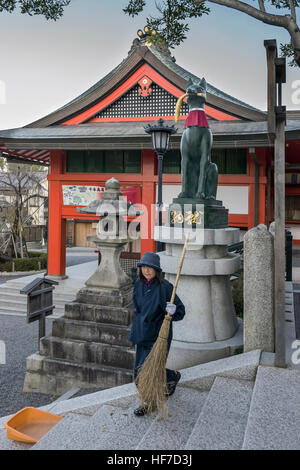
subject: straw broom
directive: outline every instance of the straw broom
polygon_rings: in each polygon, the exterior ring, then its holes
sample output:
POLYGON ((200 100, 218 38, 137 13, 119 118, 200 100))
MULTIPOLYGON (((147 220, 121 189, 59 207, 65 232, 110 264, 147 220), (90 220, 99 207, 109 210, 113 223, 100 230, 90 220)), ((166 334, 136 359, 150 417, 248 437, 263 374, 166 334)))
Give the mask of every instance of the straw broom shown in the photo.
MULTIPOLYGON (((147 412, 151 412, 157 409, 164 415, 166 411, 166 398, 165 394, 166 390, 166 370, 167 350, 168 338, 170 329, 171 315, 167 314, 165 317, 159 332, 158 337, 144 363, 139 372, 135 381, 141 406, 147 410, 147 412)), ((170 304, 174 302, 177 287, 189 237, 189 232, 186 237, 178 269, 177 274, 170 301, 170 304)))

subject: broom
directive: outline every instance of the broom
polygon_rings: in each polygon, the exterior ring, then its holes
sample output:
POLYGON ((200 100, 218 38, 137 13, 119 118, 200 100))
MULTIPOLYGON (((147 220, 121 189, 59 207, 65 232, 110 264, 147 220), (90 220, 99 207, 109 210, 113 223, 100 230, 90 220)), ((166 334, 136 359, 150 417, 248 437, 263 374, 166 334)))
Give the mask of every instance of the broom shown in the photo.
MULTIPOLYGON (((148 412, 151 412, 157 409, 164 415, 166 412, 166 398, 165 394, 166 390, 166 370, 167 350, 168 338, 170 329, 171 315, 167 314, 165 317, 159 332, 158 337, 144 363, 141 368, 135 381, 141 406, 148 412)), ((189 232, 186 236, 184 245, 170 302, 173 303, 175 296, 180 274, 183 263, 189 236, 189 232)))

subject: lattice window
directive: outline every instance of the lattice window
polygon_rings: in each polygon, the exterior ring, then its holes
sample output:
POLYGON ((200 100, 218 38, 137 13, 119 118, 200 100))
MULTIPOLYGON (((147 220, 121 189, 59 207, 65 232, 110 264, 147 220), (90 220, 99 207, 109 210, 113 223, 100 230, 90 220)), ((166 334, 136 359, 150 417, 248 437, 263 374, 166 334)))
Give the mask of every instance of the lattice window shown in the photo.
MULTIPOLYGON (((175 114, 175 109, 177 98, 153 82, 150 88, 152 88, 152 92, 150 96, 142 97, 139 93, 139 85, 135 86, 116 101, 100 112, 95 115, 94 118, 123 118, 130 117, 171 116, 175 114)), ((183 115, 188 115, 188 104, 183 103, 180 114, 183 115)))

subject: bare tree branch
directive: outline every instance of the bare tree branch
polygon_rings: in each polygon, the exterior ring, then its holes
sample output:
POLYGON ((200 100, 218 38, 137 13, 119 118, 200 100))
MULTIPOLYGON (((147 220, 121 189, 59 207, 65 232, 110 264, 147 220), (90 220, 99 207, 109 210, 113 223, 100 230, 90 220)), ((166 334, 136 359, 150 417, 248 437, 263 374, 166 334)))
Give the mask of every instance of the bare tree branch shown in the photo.
MULTIPOLYGON (((275 26, 281 27, 285 29, 289 32, 291 38, 291 42, 294 52, 294 58, 296 63, 300 68, 300 30, 298 26, 295 18, 291 15, 277 15, 262 11, 246 3, 242 2, 238 0, 207 0, 208 2, 213 3, 237 10, 242 12, 262 22, 270 25, 275 26)), ((204 0, 193 0, 197 3, 203 3, 204 0)), ((293 0, 289 0, 291 5, 292 2, 293 4, 293 0)))
POLYGON ((260 10, 264 12, 266 12, 264 2, 264 0, 258 0, 260 10))
POLYGON ((290 9, 292 18, 293 18, 296 23, 297 20, 296 15, 296 11, 294 2, 293 0, 289 0, 290 9))

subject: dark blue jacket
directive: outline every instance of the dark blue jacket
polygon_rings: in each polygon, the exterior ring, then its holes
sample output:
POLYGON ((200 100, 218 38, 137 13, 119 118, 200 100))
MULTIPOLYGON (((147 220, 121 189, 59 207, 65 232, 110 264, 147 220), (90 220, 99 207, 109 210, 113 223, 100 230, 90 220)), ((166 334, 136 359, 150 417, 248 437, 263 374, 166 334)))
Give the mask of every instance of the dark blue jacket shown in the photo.
MULTIPOLYGON (((163 321, 166 314, 166 303, 170 301, 173 289, 173 285, 168 281, 164 279, 162 285, 155 279, 148 288, 147 283, 137 279, 134 286, 133 297, 134 310, 135 318, 133 322, 129 336, 129 340, 134 344, 153 344, 156 340, 163 321)), ((183 319, 185 312, 185 307, 176 294, 174 301, 177 308, 175 313, 172 317, 173 322, 183 319)), ((172 328, 172 323, 171 321, 168 343, 171 343, 173 333, 172 328)))

